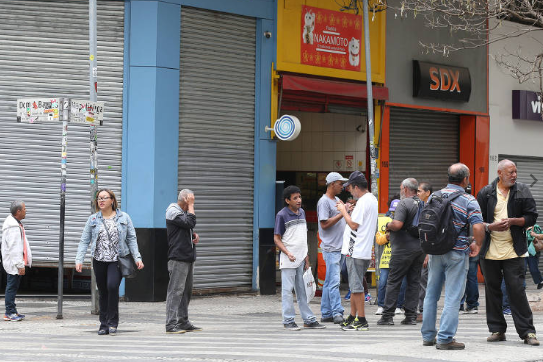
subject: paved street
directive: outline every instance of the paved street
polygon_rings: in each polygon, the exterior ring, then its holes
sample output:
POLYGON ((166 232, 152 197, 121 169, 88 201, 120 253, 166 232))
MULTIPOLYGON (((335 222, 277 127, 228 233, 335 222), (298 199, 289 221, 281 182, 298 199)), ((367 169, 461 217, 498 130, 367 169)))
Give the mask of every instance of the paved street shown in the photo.
MULTIPOLYGON (((66 300, 64 306, 64 320, 56 320, 56 301, 25 298, 18 300, 18 309, 28 317, 24 322, 0 322, 0 361, 46 361, 50 362, 83 360, 90 361, 333 361, 408 361, 419 362, 442 361, 508 361, 543 361, 543 347, 525 346, 515 333, 511 321, 507 342, 492 344, 486 343, 487 331, 483 306, 479 315, 461 315, 457 339, 467 344, 464 351, 440 351, 432 347, 422 347, 419 326, 400 326, 400 317, 395 318, 396 326, 377 326, 376 305, 365 305, 371 330, 364 332, 344 332, 331 323, 326 330, 306 330, 291 332, 284 330, 281 323, 280 296, 264 296, 242 295, 201 297, 193 298, 190 309, 191 320, 205 331, 175 335, 164 334, 165 303, 121 303, 121 322, 117 336, 98 336, 96 332, 98 327, 97 316, 90 315, 90 300, 66 300)), ((540 309, 543 292, 531 288, 528 293, 534 307, 540 309)), ((543 338, 543 310, 534 312, 536 327, 543 338)), ((318 313, 320 298, 316 298, 311 304, 313 311, 318 313)))

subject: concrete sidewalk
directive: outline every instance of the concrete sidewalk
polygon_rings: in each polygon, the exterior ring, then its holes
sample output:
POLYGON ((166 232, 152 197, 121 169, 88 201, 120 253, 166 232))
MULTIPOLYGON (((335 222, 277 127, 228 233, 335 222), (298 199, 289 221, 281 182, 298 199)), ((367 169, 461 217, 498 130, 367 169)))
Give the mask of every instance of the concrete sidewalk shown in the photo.
MULTIPOLYGON (((370 325, 370 331, 346 332, 331 323, 323 330, 285 331, 281 323, 281 299, 279 294, 274 296, 242 295, 194 297, 190 306, 190 316, 195 325, 203 327, 205 331, 174 335, 165 335, 165 303, 121 303, 119 332, 117 336, 97 336, 98 317, 90 314, 90 300, 66 300, 64 304, 64 320, 56 320, 57 306, 55 299, 17 299, 18 310, 28 316, 24 322, 0 322, 0 361, 45 361, 49 362, 82 360, 165 361, 373 361, 467 361, 543 361, 543 347, 525 346, 515 333, 511 317, 506 317, 509 325, 506 342, 486 343, 488 334, 484 311, 484 289, 481 285, 480 314, 461 314, 457 340, 467 344, 464 351, 441 351, 431 347, 423 347, 419 325, 409 326, 399 325, 403 316, 396 316, 394 326, 377 326, 376 306, 366 304, 366 315, 370 325)), ((543 291, 529 287, 528 294, 534 309, 534 322, 543 340, 543 291)), ((320 298, 315 298, 311 303, 312 310, 320 318, 320 298)), ((347 311, 350 303, 343 302, 347 311)))

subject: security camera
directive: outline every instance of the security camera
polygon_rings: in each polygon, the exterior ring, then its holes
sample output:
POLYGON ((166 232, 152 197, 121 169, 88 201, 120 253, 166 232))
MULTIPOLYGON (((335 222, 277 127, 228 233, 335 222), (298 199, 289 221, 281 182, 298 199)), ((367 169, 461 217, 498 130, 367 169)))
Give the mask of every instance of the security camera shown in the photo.
POLYGON ((265 30, 264 35, 267 39, 270 39, 272 37, 272 33, 270 31, 266 31, 265 30))

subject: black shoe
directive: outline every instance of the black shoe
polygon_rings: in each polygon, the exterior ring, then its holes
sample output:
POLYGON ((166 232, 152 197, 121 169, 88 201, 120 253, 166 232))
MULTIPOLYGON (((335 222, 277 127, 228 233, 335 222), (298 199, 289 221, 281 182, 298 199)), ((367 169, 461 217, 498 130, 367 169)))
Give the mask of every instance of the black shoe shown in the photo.
POLYGON ((117 328, 115 327, 109 327, 109 335, 116 335, 117 331, 117 328))
POLYGON ((199 327, 193 326, 195 325, 190 324, 189 326, 182 328, 181 329, 187 332, 202 331, 203 329, 199 327))
POLYGON ((288 324, 284 324, 284 328, 291 331, 299 331, 301 328, 294 322, 292 322, 288 324))
POLYGON ((348 326, 355 321, 356 317, 349 315, 341 324, 340 322, 340 327, 344 327, 348 326))
POLYGON ((321 318, 321 323, 323 323, 334 322, 334 318, 332 317, 328 317, 324 318, 325 317, 321 318))
POLYGON ((543 287, 543 281, 541 282, 537 285, 537 289, 542 289, 543 287))
POLYGON ((175 328, 166 329, 166 333, 169 334, 182 334, 186 332, 185 330, 174 327, 175 328))
POLYGON ((416 325, 417 323, 415 318, 406 317, 405 319, 400 322, 403 325, 416 325))
POLYGON ((323 325, 316 321, 315 321, 308 324, 304 323, 304 328, 307 329, 323 329, 327 327, 323 325))
POLYGON ((109 334, 109 330, 104 329, 100 329, 99 331, 98 329, 98 335, 105 335, 109 334))
POLYGON ((389 317, 382 316, 377 322, 378 325, 394 325, 393 318, 389 317))

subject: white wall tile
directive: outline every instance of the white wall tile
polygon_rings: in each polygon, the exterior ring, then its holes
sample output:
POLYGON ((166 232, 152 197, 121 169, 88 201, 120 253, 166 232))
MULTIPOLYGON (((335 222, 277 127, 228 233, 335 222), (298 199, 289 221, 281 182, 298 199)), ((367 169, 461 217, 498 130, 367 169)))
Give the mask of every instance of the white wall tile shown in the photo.
POLYGON ((302 144, 302 151, 305 152, 311 151, 312 147, 311 142, 312 144, 312 137, 313 133, 309 132, 305 132, 303 135, 302 144))
MULTIPOLYGON (((302 145, 303 133, 301 132, 297 138, 295 140, 291 141, 286 141, 291 143, 290 148, 291 151, 294 152, 301 152, 302 150, 302 145)), ((283 141, 278 141, 281 142, 285 142, 283 141)))
POLYGON ((355 134, 355 151, 364 152, 366 151, 367 145, 367 137, 366 133, 362 133, 358 132, 355 131, 354 136, 355 134))
POLYGON ((323 126, 322 127, 323 132, 333 132, 334 130, 334 118, 328 113, 324 113, 322 117, 323 126))
POLYGON ((322 118, 323 113, 314 113, 312 117, 312 128, 313 132, 322 132, 323 130, 323 116, 322 118))
POLYGON ((341 132, 345 131, 345 118, 344 120, 345 115, 339 114, 334 114, 334 131, 337 132, 341 132))
POLYGON ((322 160, 323 152, 318 151, 315 151, 311 152, 311 170, 314 171, 322 171, 322 160))
POLYGON ((322 147, 323 133, 321 132, 313 132, 312 134, 311 147, 311 151, 323 151, 322 147))
POLYGON ((301 161, 301 165, 300 163, 299 169, 305 171, 311 171, 312 152, 302 152, 301 161))
POLYGON ((366 167, 366 152, 356 152, 355 155, 355 168, 362 171, 365 171, 366 167), (359 166, 361 161, 361 166, 359 166))
POLYGON ((344 151, 345 149, 345 139, 344 132, 334 132, 333 135, 333 143, 334 151, 344 151))
POLYGON ((302 167, 301 169, 302 159, 302 152, 291 152, 291 170, 299 171, 303 171, 302 167))
POLYGON ((332 132, 323 132, 322 135, 322 151, 334 151, 334 133, 332 132))
POLYGON ((330 172, 333 171, 334 153, 335 152, 323 152, 322 155, 322 159, 321 170, 326 172, 330 172))
POLYGON ((355 140, 355 136, 356 138, 355 132, 346 132, 344 133, 345 143, 345 151, 354 154, 356 147, 355 140))

